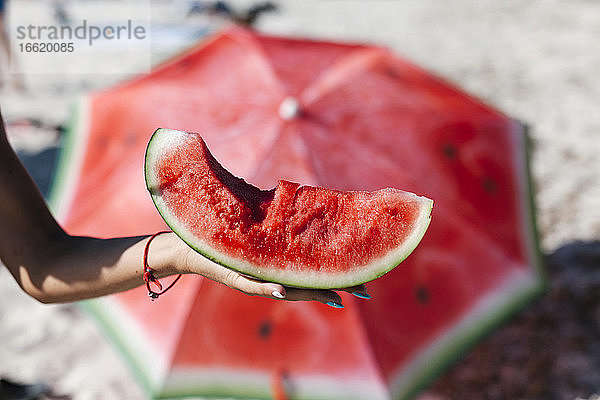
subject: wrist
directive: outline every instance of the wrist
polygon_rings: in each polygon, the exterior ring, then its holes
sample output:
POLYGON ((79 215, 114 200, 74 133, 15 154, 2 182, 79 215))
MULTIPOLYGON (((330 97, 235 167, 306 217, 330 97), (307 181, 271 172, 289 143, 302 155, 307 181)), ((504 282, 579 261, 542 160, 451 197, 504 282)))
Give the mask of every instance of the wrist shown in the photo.
POLYGON ((171 284, 164 288, 157 276, 169 275, 177 272, 176 256, 177 252, 171 245, 173 241, 165 234, 173 234, 169 231, 159 231, 151 236, 146 242, 144 250, 143 261, 143 279, 146 285, 151 300, 158 299, 161 295, 165 293, 170 289, 178 282, 182 275, 178 274, 171 284), (158 261, 160 266, 156 269, 151 267, 148 260, 150 243, 161 235, 167 238, 158 244, 160 245, 156 252, 158 253, 156 258, 161 259, 162 257, 162 262, 158 261), (151 286, 155 285, 156 289, 151 286))
MULTIPOLYGON (((185 264, 185 260, 182 256, 182 249, 181 244, 186 245, 172 232, 161 234, 153 239, 148 248, 148 264, 155 272, 157 277, 163 277, 176 274, 188 273, 185 264)), ((144 245, 146 246, 151 237, 144 240, 144 245)))

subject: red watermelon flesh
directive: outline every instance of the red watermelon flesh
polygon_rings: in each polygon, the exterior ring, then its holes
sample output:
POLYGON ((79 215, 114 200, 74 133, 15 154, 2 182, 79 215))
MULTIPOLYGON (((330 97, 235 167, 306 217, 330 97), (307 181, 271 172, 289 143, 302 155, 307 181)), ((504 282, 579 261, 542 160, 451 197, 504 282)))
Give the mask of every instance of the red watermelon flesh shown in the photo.
POLYGON ((320 288, 336 288, 352 286, 375 279, 395 267, 409 255, 422 238, 429 224, 433 202, 429 199, 396 189, 388 188, 372 192, 360 191, 339 191, 282 181, 273 190, 261 190, 234 176, 222 167, 212 155, 199 134, 159 128, 150 140, 146 155, 146 182, 156 206, 169 226, 194 249, 221 264, 256 277, 293 286, 320 288))

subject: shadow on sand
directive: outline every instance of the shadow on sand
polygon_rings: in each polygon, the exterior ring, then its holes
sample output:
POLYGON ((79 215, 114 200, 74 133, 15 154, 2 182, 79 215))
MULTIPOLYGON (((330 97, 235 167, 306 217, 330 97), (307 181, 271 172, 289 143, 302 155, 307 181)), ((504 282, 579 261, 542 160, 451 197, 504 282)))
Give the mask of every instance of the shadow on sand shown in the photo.
POLYGON ((575 242, 564 245, 545 257, 549 281, 547 293, 537 301, 494 333, 437 381, 428 393, 439 399, 542 399, 549 400, 587 398, 600 393, 600 241, 575 242))

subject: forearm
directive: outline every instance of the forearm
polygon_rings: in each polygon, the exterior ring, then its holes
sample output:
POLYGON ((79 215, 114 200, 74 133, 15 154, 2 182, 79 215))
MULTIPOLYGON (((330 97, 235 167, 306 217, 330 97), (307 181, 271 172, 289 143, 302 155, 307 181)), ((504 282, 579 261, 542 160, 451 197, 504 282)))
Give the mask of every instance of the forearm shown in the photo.
MULTIPOLYGON (((141 284, 143 251, 147 238, 141 237, 108 239, 104 240, 85 237, 74 237, 66 234, 50 213, 40 192, 8 143, 0 118, 0 258, 23 289, 41 302, 62 302, 88 298, 128 289, 141 284)), ((177 272, 175 265, 183 265, 175 258, 182 253, 179 242, 173 234, 160 236, 153 241, 149 260, 158 277, 177 272)))
MULTIPOLYGON (((44 303, 62 302, 80 300, 100 296, 133 288, 143 283, 142 277, 143 269, 142 264, 144 249, 149 237, 137 237, 106 239, 66 236, 51 245, 52 250, 40 258, 34 258, 25 263, 14 262, 9 266, 18 282, 27 293, 44 303)), ((148 261, 158 278, 171 274, 188 272, 181 269, 183 262, 177 259, 181 253, 181 242, 172 234, 158 236, 152 241, 148 261)))

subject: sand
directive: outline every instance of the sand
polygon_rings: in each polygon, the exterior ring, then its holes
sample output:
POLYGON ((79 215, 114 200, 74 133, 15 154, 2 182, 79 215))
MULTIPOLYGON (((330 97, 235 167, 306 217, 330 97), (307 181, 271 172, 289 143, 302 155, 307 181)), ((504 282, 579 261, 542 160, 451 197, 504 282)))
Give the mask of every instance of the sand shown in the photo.
MULTIPOLYGON (((585 398, 600 392, 599 349, 600 304, 598 299, 600 258, 600 207, 600 163, 595 155, 600 151, 600 115, 597 110, 600 97, 600 51, 596 50, 600 29, 600 3, 591 1, 469 1, 453 2, 419 1, 281 0, 280 12, 263 17, 257 27, 269 33, 380 43, 527 124, 535 147, 532 157, 542 251, 549 255, 552 287, 548 295, 489 338, 421 397, 427 399, 476 398, 585 398), (529 369, 520 367, 539 353, 533 350, 540 341, 550 343, 547 357, 529 369), (557 333, 575 335, 577 345, 562 347, 566 340, 551 339, 557 333), (542 389, 526 392, 532 381, 542 389)), ((75 305, 42 306, 22 293, 4 267, 0 271, 0 376, 26 382, 44 381, 55 394, 80 399, 142 399, 146 397, 119 356, 92 320, 75 305)), ((71 103, 84 92, 118 82, 128 76, 43 75, 25 78, 27 92, 20 92, 9 86, 6 75, 0 93, 0 103, 6 118, 13 121, 22 117, 37 118, 48 126, 65 124, 71 103)), ((218 28, 222 22, 210 18, 184 22, 181 8, 186 2, 156 2, 153 11, 153 23, 160 24, 166 33, 169 24, 179 23, 182 28, 155 48, 155 63, 189 44, 185 38, 200 29, 208 31, 218 28)), ((12 141, 33 170, 43 171, 59 144, 59 138, 52 130, 14 126, 9 133, 12 141)), ((37 172, 41 185, 48 179, 37 172)))

